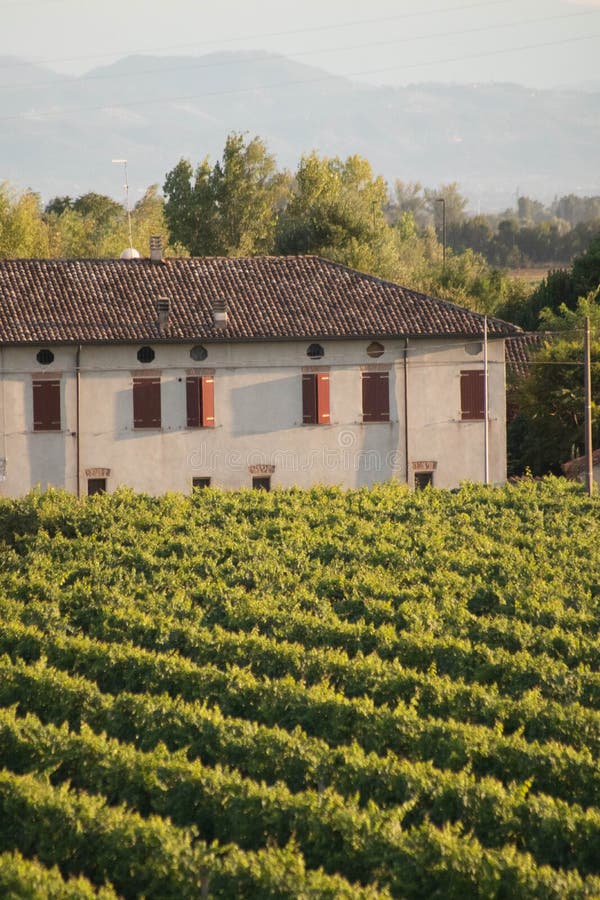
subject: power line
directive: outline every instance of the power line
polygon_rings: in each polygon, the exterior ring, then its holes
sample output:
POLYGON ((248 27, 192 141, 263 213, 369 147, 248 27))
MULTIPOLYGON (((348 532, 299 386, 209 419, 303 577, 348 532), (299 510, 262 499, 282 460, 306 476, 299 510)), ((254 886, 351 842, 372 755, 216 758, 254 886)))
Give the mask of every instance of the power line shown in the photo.
MULTIPOLYGON (((376 47, 392 46, 419 41, 482 33, 527 25, 536 25, 556 20, 577 19, 582 16, 596 15, 600 14, 600 10, 590 10, 579 13, 529 19, 472 28, 418 35, 387 40, 340 46, 328 47, 290 52, 289 57, 294 58, 329 53, 353 51, 376 47)), ((227 67, 232 65, 232 60, 220 60, 211 62, 202 62, 171 66, 166 69, 156 67, 134 71, 86 75, 75 77, 69 76, 48 81, 30 82, 14 85, 0 85, 1 90, 20 90, 38 87, 54 86, 67 83, 75 86, 87 81, 123 79, 151 74, 227 67)), ((272 56, 257 55, 240 61, 245 64, 257 63, 262 64, 272 62, 272 56)))
POLYGON ((252 93, 261 90, 267 90, 318 83, 331 80, 337 80, 394 71, 419 68, 427 66, 459 62, 471 59, 483 58, 515 52, 558 46, 570 43, 600 38, 600 34, 589 34, 581 36, 546 42, 511 47, 471 54, 407 64, 401 64, 379 68, 341 74, 326 74, 315 78, 286 81, 243 88, 234 88, 221 91, 214 91, 182 96, 146 99, 125 102, 119 101, 109 105, 73 108, 49 112, 38 112, 22 113, 0 117, 0 121, 12 121, 25 118, 29 121, 36 121, 43 118, 62 117, 82 112, 101 112, 119 108, 132 108, 142 106, 154 106, 168 103, 183 102, 206 98, 252 93))
MULTIPOLYGON (((243 41, 300 34, 338 30, 342 28, 403 20, 413 18, 420 18, 441 13, 449 13, 473 9, 487 8, 511 3, 515 0, 489 0, 489 2, 479 2, 463 4, 453 7, 437 7, 417 12, 399 14, 394 16, 370 18, 340 22, 330 25, 310 26, 305 28, 253 33, 237 36, 198 42, 172 45, 164 47, 144 49, 143 53, 161 52, 192 47, 203 47, 243 42, 243 41)), ((70 57, 58 57, 40 60, 34 58, 33 62, 37 65, 41 65, 59 62, 73 62, 92 59, 114 58, 115 55, 122 56, 141 51, 126 50, 96 55, 86 55, 70 57)), ((1 4, 0 8, 14 6, 36 5, 19 0, 10 4, 1 4)), ((24 61, 15 65, 30 65, 32 61, 24 61)), ((14 63, 0 64, 0 68, 14 65, 14 63)))

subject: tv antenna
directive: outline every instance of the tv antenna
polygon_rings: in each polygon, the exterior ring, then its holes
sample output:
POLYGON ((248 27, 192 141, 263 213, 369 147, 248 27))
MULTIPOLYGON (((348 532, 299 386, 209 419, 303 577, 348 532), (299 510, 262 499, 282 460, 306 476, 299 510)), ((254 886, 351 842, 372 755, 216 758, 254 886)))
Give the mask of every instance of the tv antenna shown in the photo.
POLYGON ((117 164, 123 164, 124 168, 125 182, 124 186, 125 192, 127 216, 129 244, 129 248, 133 249, 132 233, 131 216, 129 194, 129 190, 127 168, 128 159, 112 159, 112 163, 117 164))

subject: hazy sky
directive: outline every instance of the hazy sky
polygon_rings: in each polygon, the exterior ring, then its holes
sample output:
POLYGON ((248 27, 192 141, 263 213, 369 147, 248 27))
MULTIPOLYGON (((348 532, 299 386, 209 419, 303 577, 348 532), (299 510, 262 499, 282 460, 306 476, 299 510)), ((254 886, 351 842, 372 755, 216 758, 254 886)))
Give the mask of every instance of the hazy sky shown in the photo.
POLYGON ((25 58, 64 73, 80 73, 130 54, 199 55, 220 50, 252 49, 278 52, 337 74, 376 84, 404 84, 422 81, 480 82, 485 81, 511 81, 538 87, 600 81, 600 0, 391 0, 304 0, 286 5, 285 0, 220 0, 206 4, 195 0, 101 0, 1 0, 0 54, 25 58))

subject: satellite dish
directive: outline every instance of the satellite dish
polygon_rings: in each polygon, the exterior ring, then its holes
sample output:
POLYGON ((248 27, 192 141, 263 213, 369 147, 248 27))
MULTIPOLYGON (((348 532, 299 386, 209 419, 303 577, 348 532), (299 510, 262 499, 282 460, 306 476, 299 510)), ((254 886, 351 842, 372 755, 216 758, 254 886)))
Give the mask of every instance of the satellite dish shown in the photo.
POLYGON ((127 260, 137 259, 140 258, 140 253, 136 249, 132 247, 128 247, 123 250, 120 255, 120 259, 127 260))

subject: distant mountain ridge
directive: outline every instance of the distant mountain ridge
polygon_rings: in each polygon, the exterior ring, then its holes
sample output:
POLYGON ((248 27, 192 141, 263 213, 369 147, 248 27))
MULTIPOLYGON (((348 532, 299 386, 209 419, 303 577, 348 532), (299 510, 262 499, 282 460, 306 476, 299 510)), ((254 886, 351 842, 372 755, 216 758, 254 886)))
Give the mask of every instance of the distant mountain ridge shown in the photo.
POLYGON ((120 198, 120 176, 110 161, 116 157, 128 159, 133 202, 150 183, 163 184, 165 174, 183 155, 195 163, 208 154, 215 160, 221 153, 227 133, 245 130, 264 139, 282 167, 295 168, 302 153, 315 149, 323 155, 362 154, 387 179, 418 180, 430 186, 457 180, 475 208, 491 209, 513 204, 516 191, 544 200, 570 192, 594 194, 600 191, 597 162, 600 139, 600 91, 563 89, 541 91, 510 84, 451 85, 447 84, 417 84, 400 88, 362 85, 280 56, 263 52, 214 53, 203 57, 128 57, 78 77, 59 75, 49 69, 6 57, 0 59, 0 119, 4 136, 0 146, 0 179, 39 191, 44 199, 65 194, 76 196, 93 189, 120 198))

